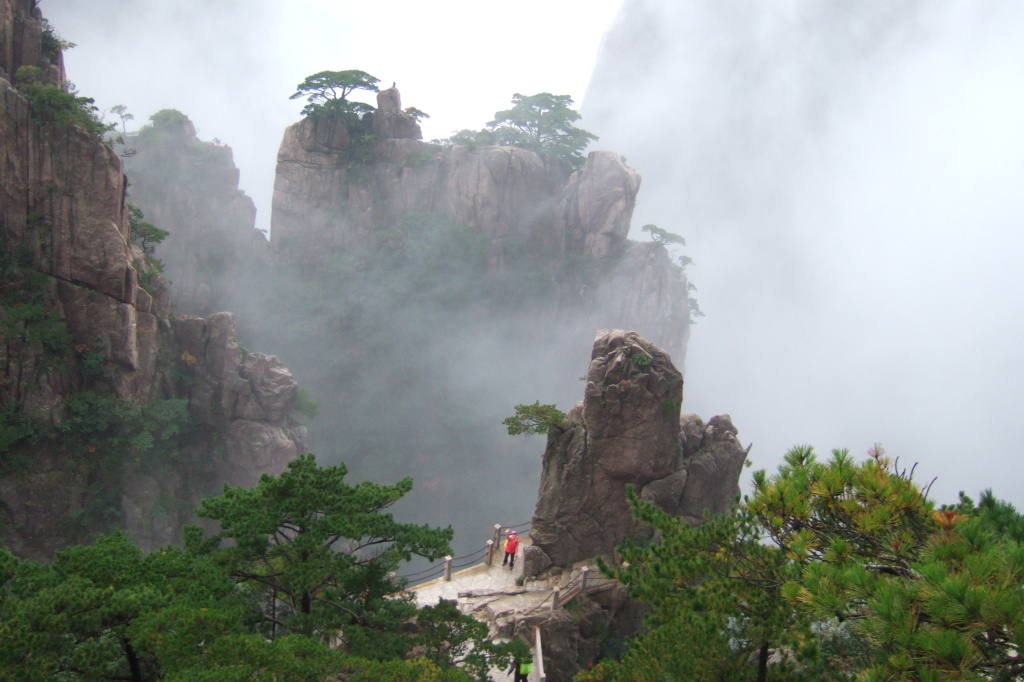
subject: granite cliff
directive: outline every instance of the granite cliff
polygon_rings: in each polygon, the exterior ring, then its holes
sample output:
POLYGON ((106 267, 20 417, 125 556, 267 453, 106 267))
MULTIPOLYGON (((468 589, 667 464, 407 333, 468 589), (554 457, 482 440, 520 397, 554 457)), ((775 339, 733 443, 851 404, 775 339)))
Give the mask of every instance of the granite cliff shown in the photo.
POLYGON ((88 104, 67 91, 60 45, 32 0, 0 0, 0 223, 0 324, 3 330, 0 365, 0 541, 27 558, 46 558, 65 545, 85 541, 99 532, 122 526, 145 548, 172 541, 198 501, 225 481, 250 485, 262 471, 277 471, 304 447, 304 430, 289 418, 297 389, 295 380, 274 356, 244 353, 233 338, 234 316, 223 312, 207 319, 171 317, 171 300, 156 265, 133 240, 121 158, 100 138, 88 104))
POLYGON ((565 425, 549 433, 539 494, 531 530, 532 545, 524 551, 524 574, 534 576, 551 567, 568 568, 579 561, 610 553, 626 539, 643 536, 646 531, 631 516, 625 489, 631 484, 641 497, 698 525, 705 511, 726 514, 737 501, 740 493, 738 482, 747 454, 728 415, 713 416, 707 424, 695 414, 681 414, 683 379, 666 352, 632 332, 605 329, 597 334, 586 380, 585 398, 568 413, 565 425))
MULTIPOLYGON (((629 241, 630 221, 642 178, 613 151, 592 151, 581 169, 571 174, 559 161, 517 147, 428 144, 418 140, 418 129, 366 139, 338 116, 306 117, 286 130, 278 155, 272 221, 272 242, 291 260, 316 270, 338 252, 378 242, 408 215, 430 214, 466 228, 484 243, 492 274, 516 268, 516 260, 526 254, 554 285, 549 305, 565 321, 589 330, 608 325, 637 328, 682 358, 689 332, 689 310, 686 278, 658 244, 629 241)), ((377 131, 381 111, 400 107, 400 94, 393 88, 380 93, 373 123, 377 131)))
MULTIPOLYGON (((679 414, 684 380, 666 353, 634 332, 604 329, 595 336, 583 399, 566 416, 563 424, 550 430, 535 514, 523 555, 523 581, 490 590, 491 582, 477 582, 487 588, 458 591, 463 608, 489 624, 498 635, 533 640, 538 629, 543 643, 543 667, 548 679, 566 680, 614 653, 617 646, 643 629, 646 606, 630 598, 626 586, 600 575, 598 556, 614 564, 617 547, 626 540, 652 540, 652 529, 633 520, 625 489, 631 485, 640 497, 695 525, 701 523, 705 512, 728 514, 740 495, 738 480, 747 455, 727 414, 713 417, 707 423, 694 414, 679 414)), ((480 574, 467 573, 467 582, 480 580, 480 574)), ((495 585, 504 585, 492 576, 495 585)))
POLYGON ((163 110, 152 116, 151 123, 124 138, 124 144, 114 148, 125 151, 125 171, 131 182, 129 201, 143 208, 146 220, 169 232, 157 251, 165 267, 163 274, 172 286, 176 308, 188 314, 206 316, 222 310, 235 310, 233 291, 246 288, 254 280, 266 276, 271 266, 270 246, 265 234, 255 228, 256 209, 252 199, 239 189, 239 171, 233 162, 232 149, 227 145, 199 140, 193 122, 176 110, 163 110))

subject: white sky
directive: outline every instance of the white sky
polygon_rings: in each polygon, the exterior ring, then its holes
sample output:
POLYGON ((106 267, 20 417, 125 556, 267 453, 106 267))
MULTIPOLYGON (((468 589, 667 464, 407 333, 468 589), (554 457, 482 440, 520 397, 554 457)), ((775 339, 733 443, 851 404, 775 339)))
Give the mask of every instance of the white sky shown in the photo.
POLYGON ((64 55, 70 79, 103 110, 124 103, 140 127, 157 109, 175 108, 190 116, 205 141, 216 138, 232 147, 241 173, 241 188, 257 201, 257 227, 268 228, 276 151, 285 127, 299 119, 303 101, 287 99, 307 75, 324 70, 360 69, 380 78, 382 87, 397 82, 405 106, 415 106, 432 116, 423 122, 424 139, 440 138, 462 128, 481 128, 499 110, 507 108, 514 93, 531 94, 545 91, 570 95, 580 104, 603 36, 622 0, 521 0, 514 4, 451 0, 440 2, 339 2, 335 0, 173 0, 41 0, 44 14, 64 38, 78 44, 64 55))

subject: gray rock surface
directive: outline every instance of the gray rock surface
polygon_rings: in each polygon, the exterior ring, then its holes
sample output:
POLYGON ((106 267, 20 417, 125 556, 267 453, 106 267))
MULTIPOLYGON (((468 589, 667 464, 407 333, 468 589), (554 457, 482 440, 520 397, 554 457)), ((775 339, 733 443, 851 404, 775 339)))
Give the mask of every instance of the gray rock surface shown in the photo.
POLYGON ((234 165, 232 149, 224 144, 201 141, 197 136, 195 126, 186 118, 182 120, 167 117, 158 119, 127 139, 123 148, 133 151, 125 160, 125 171, 131 182, 131 201, 145 213, 145 220, 169 233, 155 250, 164 264, 163 278, 168 280, 178 313, 206 316, 222 310, 234 309, 234 292, 247 290, 270 270, 271 250, 266 235, 255 227, 256 211, 253 201, 239 189, 239 169, 234 165))
MULTIPOLYGON (((79 126, 53 124, 33 110, 9 79, 22 66, 40 66, 50 83, 66 87, 62 56, 45 56, 41 48, 42 16, 34 0, 0 0, 0 215, 0 239, 8 256, 18 248, 20 268, 42 283, 32 287, 46 311, 71 337, 57 349, 50 331, 49 346, 27 334, 0 342, 0 412, 33 420, 37 436, 5 444, 0 489, 0 541, 24 557, 43 560, 68 543, 86 542, 114 518, 145 548, 151 549, 174 538, 201 498, 217 490, 224 481, 250 482, 262 472, 279 472, 296 453, 304 451, 304 431, 288 418, 298 390, 294 380, 273 356, 243 355, 234 340, 234 318, 226 312, 204 320, 172 320, 169 293, 158 275, 140 279, 139 272, 151 267, 130 238, 122 157, 79 126), (172 460, 142 471, 145 455, 133 444, 113 455, 88 442, 71 442, 57 430, 72 414, 68 402, 88 391, 104 400, 140 406, 155 400, 187 400, 189 409, 203 424, 172 460), (94 365, 87 377, 85 359, 94 365)), ((237 194, 237 169, 206 177, 237 194)))
POLYGON ((697 524, 705 509, 715 513, 727 512, 739 496, 738 480, 746 455, 728 416, 714 417, 706 426, 695 415, 680 416, 683 380, 667 354, 635 333, 605 329, 596 336, 583 400, 568 413, 566 425, 549 433, 539 494, 531 531, 533 545, 524 554, 524 574, 535 575, 552 566, 564 568, 597 555, 607 555, 626 538, 646 535, 649 531, 635 522, 629 509, 626 488, 632 484, 642 497, 697 524))
MULTIPOLYGON (((591 151, 582 169, 569 175, 559 162, 518 147, 433 145, 381 128, 368 161, 358 161, 353 141, 343 122, 334 117, 305 118, 287 129, 279 149, 272 220, 272 242, 291 259, 313 269, 327 266, 333 255, 379 239, 379 231, 397 225, 405 214, 443 215, 451 224, 464 225, 486 240, 491 268, 498 271, 508 266, 510 244, 528 244, 531 250, 547 252, 579 267, 557 276, 557 289, 551 299, 552 312, 590 331, 610 324, 641 330, 681 357, 690 331, 686 276, 672 265, 664 246, 652 243, 633 243, 627 239, 641 177, 615 152, 591 151), (593 277, 579 274, 590 267, 593 277)), ((378 127, 402 105, 396 90, 380 92, 377 111, 371 115, 372 125, 378 127)))
POLYGON ((641 180, 640 174, 625 164, 620 155, 610 151, 596 151, 590 153, 584 166, 570 177, 561 194, 558 207, 566 241, 585 255, 601 258, 621 253, 628 235, 632 213, 641 180))
POLYGON ((381 138, 422 139, 422 132, 416 118, 410 113, 402 109, 400 93, 397 88, 393 87, 380 91, 377 95, 377 108, 370 116, 371 128, 374 133, 381 138))

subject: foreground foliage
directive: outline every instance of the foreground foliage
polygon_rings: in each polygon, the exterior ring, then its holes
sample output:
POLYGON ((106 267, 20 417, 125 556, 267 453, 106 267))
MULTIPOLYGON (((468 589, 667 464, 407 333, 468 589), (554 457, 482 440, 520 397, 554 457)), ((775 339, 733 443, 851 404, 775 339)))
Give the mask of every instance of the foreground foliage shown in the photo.
POLYGON ((651 603, 648 632, 636 638, 621 661, 608 661, 579 677, 584 680, 737 679, 858 679, 869 680, 1024 679, 1024 661, 1021 657, 1024 571, 1024 517, 986 492, 978 505, 962 494, 958 505, 937 509, 911 474, 876 446, 866 461, 857 464, 847 451, 835 450, 828 462, 819 461, 810 447, 792 448, 776 475, 754 474, 754 495, 730 517, 711 518, 696 529, 632 495, 636 516, 656 528, 661 540, 649 546, 632 545, 622 550, 625 566, 604 569, 629 584, 633 595, 651 603))
POLYGON ((406 478, 391 486, 367 482, 351 485, 344 480, 348 470, 342 465, 320 468, 310 453, 291 462, 287 471, 276 477, 262 476, 255 490, 225 486, 223 495, 205 500, 198 510, 198 516, 219 521, 221 532, 205 542, 199 538, 198 529, 190 529, 187 545, 200 553, 213 552, 225 539, 232 542, 217 552, 234 579, 248 587, 272 636, 282 632, 327 637, 343 629, 349 644, 376 658, 404 653, 396 627, 416 611, 408 601, 387 598, 396 591, 387 574, 414 554, 435 561, 450 552, 451 530, 395 522, 385 511, 412 488, 412 480, 406 478))
POLYGON ((0 680, 170 680, 174 681, 323 680, 335 674, 352 681, 485 680, 490 666, 506 666, 513 657, 525 660, 528 653, 522 641, 500 644, 489 641, 487 628, 446 601, 418 612, 410 600, 397 597, 389 570, 414 554, 434 559, 447 552, 452 531, 396 522, 384 511, 412 486, 408 478, 394 485, 346 484, 344 466, 319 468, 312 455, 303 455, 279 477, 264 476, 254 490, 226 487, 223 495, 204 501, 200 513, 221 523, 221 533, 206 539, 199 528, 189 529, 186 550, 167 548, 146 555, 120 532, 60 553, 51 565, 22 560, 0 548, 0 680), (420 657, 406 660, 415 648, 420 657))

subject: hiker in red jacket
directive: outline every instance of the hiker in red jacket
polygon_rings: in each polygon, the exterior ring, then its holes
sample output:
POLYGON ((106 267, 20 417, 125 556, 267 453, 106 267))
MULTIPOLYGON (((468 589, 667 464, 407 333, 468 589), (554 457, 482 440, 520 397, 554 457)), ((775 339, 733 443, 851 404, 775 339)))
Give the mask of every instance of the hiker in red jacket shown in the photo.
POLYGON ((504 566, 507 562, 511 570, 514 566, 515 558, 519 543, 519 539, 515 530, 507 530, 506 533, 505 554, 502 565, 504 566))

